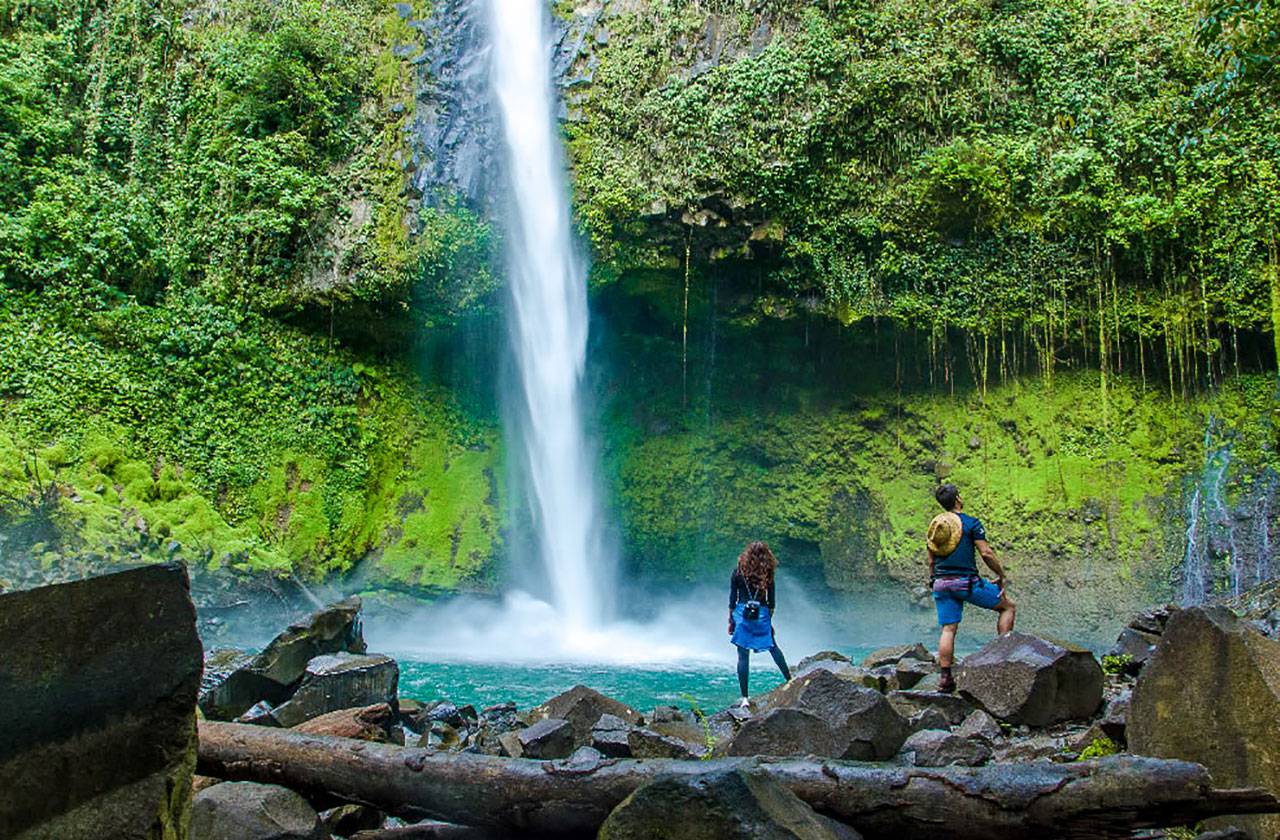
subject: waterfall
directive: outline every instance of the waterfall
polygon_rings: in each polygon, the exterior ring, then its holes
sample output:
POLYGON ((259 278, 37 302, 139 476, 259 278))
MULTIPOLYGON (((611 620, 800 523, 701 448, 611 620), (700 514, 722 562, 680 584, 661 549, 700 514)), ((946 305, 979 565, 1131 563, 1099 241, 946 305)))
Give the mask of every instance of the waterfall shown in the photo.
POLYGON ((1185 514, 1187 524, 1181 574, 1181 600, 1184 605, 1200 604, 1215 594, 1237 596, 1251 587, 1270 579, 1272 575, 1271 502, 1279 480, 1273 470, 1265 469, 1255 474, 1233 475, 1233 437, 1222 430, 1217 420, 1211 417, 1206 426, 1204 441, 1204 463, 1199 475, 1191 483, 1188 503, 1185 514))
POLYGON ((517 423, 512 436, 520 452, 537 536, 537 548, 550 585, 553 605, 570 633, 598 627, 606 617, 612 559, 602 547, 593 452, 583 431, 582 387, 588 328, 585 269, 573 241, 565 161, 558 137, 545 0, 488 0, 488 21, 492 41, 490 83, 501 132, 509 197, 506 232, 509 304, 507 317, 519 384, 510 413, 517 423))

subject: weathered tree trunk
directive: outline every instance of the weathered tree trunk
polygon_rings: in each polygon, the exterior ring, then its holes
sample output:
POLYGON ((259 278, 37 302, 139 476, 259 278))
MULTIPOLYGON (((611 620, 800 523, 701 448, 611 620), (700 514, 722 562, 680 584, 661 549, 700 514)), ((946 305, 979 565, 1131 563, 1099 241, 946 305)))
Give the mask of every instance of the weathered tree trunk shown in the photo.
POLYGON ((1126 756, 1072 764, 996 765, 978 768, 911 768, 816 759, 608 760, 580 764, 445 753, 247 725, 201 721, 198 772, 227 779, 276 782, 308 793, 325 792, 402 816, 565 835, 594 833, 609 812, 636 788, 662 774, 698 774, 730 766, 750 766, 784 784, 819 811, 853 826, 869 838, 915 836, 946 838, 1127 837, 1133 828, 1185 824, 1213 815, 1278 811, 1280 803, 1266 790, 1215 790, 1204 767, 1192 763, 1126 756))

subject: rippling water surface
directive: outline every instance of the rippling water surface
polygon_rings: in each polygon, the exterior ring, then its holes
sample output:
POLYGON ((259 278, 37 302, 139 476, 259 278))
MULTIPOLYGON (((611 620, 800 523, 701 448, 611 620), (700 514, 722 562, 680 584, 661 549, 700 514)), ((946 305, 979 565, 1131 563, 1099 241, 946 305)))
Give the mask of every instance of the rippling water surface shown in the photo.
MULTIPOLYGON (((487 663, 431 663, 401 660, 400 696, 427 701, 444 697, 458 704, 470 703, 479 708, 512 700, 521 709, 531 708, 580 682, 644 712, 658 705, 672 705, 687 709, 693 702, 709 713, 726 707, 739 697, 734 662, 728 659, 722 664, 702 663, 687 668, 668 666, 657 668, 576 664, 558 665, 538 665, 487 663)), ((766 653, 753 658, 751 689, 753 694, 773 688, 783 680, 766 653)), ((853 656, 867 651, 845 652, 853 656)))

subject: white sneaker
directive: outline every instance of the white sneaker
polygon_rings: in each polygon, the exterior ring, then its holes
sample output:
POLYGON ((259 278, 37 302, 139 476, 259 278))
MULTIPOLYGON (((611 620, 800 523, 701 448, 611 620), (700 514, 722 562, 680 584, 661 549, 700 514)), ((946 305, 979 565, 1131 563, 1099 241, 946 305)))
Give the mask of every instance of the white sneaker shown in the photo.
POLYGON ((749 702, 748 698, 744 697, 737 702, 736 707, 743 709, 749 709, 749 702))

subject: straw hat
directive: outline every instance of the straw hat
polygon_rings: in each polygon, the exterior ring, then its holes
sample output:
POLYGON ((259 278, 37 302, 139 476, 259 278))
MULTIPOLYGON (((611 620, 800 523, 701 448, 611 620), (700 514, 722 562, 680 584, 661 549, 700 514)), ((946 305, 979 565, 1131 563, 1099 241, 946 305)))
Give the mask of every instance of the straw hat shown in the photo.
POLYGON ((959 516, 954 512, 949 511, 938 514, 930 523, 927 535, 927 544, 929 549, 935 557, 944 557, 950 555, 957 547, 961 539, 963 527, 959 516))

